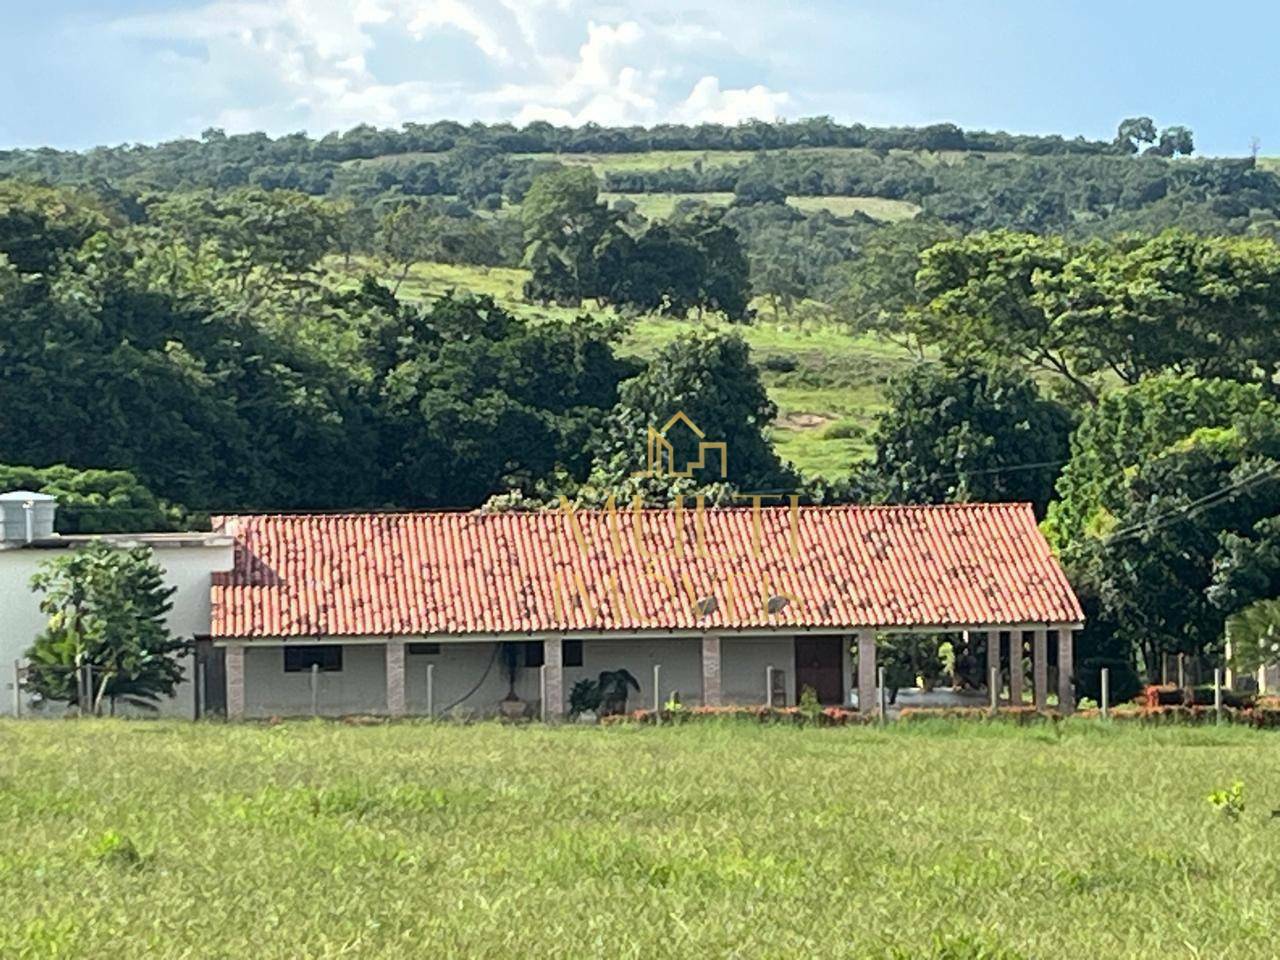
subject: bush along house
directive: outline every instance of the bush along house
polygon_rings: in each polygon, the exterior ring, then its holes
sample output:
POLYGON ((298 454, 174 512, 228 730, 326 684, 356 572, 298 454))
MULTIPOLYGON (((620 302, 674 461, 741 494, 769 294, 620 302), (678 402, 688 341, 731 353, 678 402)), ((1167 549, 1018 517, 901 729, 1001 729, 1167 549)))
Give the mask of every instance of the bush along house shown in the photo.
POLYGON ((438 512, 215 517, 212 537, 234 543, 234 564, 211 577, 211 617, 205 645, 202 699, 206 709, 235 718, 321 714, 566 716, 573 684, 610 672, 612 709, 651 707, 675 694, 684 705, 794 704, 807 687, 825 704, 875 708, 878 637, 968 632, 971 648, 984 652, 983 673, 1019 704, 1027 691, 1040 708, 1048 707, 1052 678, 1061 711, 1072 710, 1073 633, 1082 627, 1082 610, 1026 503, 929 506, 840 506, 481 513, 438 512))

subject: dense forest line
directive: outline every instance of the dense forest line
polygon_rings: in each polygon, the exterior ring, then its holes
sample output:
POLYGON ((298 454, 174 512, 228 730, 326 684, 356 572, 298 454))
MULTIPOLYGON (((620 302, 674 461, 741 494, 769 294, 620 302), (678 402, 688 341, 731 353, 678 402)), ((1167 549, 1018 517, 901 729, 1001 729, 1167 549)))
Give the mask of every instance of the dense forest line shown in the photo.
POLYGON ((1145 143, 1147 150, 1167 156, 1192 152, 1191 132, 1175 126, 1158 133, 1148 118, 1136 118, 1111 141, 964 130, 952 124, 879 128, 837 123, 828 116, 794 121, 752 121, 730 126, 711 123, 615 128, 590 124, 569 128, 537 120, 520 128, 507 123, 406 123, 399 131, 362 125, 314 139, 301 132, 274 138, 262 133, 228 135, 217 129, 206 130, 199 139, 176 140, 153 146, 130 144, 81 152, 40 149, 0 151, 0 174, 45 176, 60 180, 123 179, 146 175, 168 189, 248 184, 250 170, 295 164, 335 164, 394 155, 447 153, 464 146, 500 153, 631 154, 658 151, 748 151, 822 147, 865 148, 870 150, 1018 152, 1032 155, 1134 153, 1145 143))
MULTIPOLYGON (((73 154, 30 150, 4 154, 0 184, 0 482, 57 491, 65 530, 173 528, 223 509, 542 508, 564 494, 585 503, 637 496, 653 504, 696 489, 720 504, 746 492, 795 490, 808 501, 1030 500, 1091 610, 1081 660, 1127 670, 1167 652, 1216 653, 1229 618, 1253 624, 1280 596, 1280 253, 1280 180, 1248 159, 1190 160, 1189 132, 1126 120, 1113 143, 1077 150, 970 151, 957 156, 793 140, 802 123, 721 129, 723 147, 751 155, 604 167, 522 155, 499 128, 433 124, 411 152, 316 156, 321 143, 249 136, 73 154), (843 332, 901 345, 909 363, 889 382, 866 458, 835 479, 806 476, 779 456, 769 432, 779 412, 741 332, 796 311, 843 332), (728 477, 635 477, 644 430, 681 409, 733 450, 728 477), (524 284, 511 302, 449 290, 429 297, 406 295, 420 265, 520 266, 524 284), (915 215, 896 221, 793 204, 804 197, 874 197, 915 204, 915 215), (622 348, 628 331, 655 318, 682 328, 643 357, 622 348), (642 213, 636 200, 658 192, 678 194, 667 212, 642 213), (777 150, 743 144, 766 129, 786 132, 777 150)), ((595 143, 589 128, 560 143, 595 143)), ((662 149, 688 148, 674 133, 662 149)))

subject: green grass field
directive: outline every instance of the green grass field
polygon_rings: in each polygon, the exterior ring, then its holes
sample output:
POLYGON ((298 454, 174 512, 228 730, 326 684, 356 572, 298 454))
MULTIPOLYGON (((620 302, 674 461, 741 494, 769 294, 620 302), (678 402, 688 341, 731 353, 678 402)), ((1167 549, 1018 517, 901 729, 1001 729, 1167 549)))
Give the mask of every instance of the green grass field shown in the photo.
MULTIPOLYGON (((825 210, 836 216, 846 217, 860 211, 873 219, 887 222, 896 222, 914 217, 921 210, 918 205, 906 201, 872 197, 822 196, 792 196, 787 199, 787 204, 808 214, 825 210)), ((733 194, 725 192, 691 193, 619 193, 601 192, 601 198, 611 203, 620 199, 627 199, 636 205, 637 212, 648 219, 664 219, 670 217, 679 203, 688 200, 721 207, 728 206, 733 201, 733 194)))
MULTIPOLYGON (((847 476, 854 464, 869 452, 868 437, 884 407, 883 392, 887 379, 913 362, 911 355, 901 347, 875 336, 855 335, 837 323, 775 319, 764 303, 757 303, 758 319, 750 325, 719 325, 742 334, 749 343, 770 396, 780 411, 771 436, 779 453, 807 475, 836 479, 847 476)), ((424 300, 439 296, 451 289, 492 296, 518 315, 572 320, 585 311, 562 307, 543 307, 522 302, 521 292, 527 273, 521 269, 422 264, 415 267, 399 291, 408 300, 424 300)), ((646 315, 633 322, 622 351, 646 359, 681 332, 695 328, 694 322, 646 315)), ((354 283, 360 269, 380 270, 372 261, 354 264, 348 283, 354 283)), ((329 268, 341 271, 341 260, 331 257, 329 268)))
POLYGON ((313 957, 792 957, 978 958, 1272 956, 1280 909, 1273 807, 1280 806, 1280 738, 1246 729, 1108 729, 1086 720, 1039 728, 934 723, 887 728, 800 729, 729 723, 677 728, 561 728, 403 724, 361 727, 314 721, 271 726, 105 721, 0 722, 0 957, 313 957), (1207 804, 1207 794, 1238 779, 1245 783, 1244 815, 1233 822, 1207 804))

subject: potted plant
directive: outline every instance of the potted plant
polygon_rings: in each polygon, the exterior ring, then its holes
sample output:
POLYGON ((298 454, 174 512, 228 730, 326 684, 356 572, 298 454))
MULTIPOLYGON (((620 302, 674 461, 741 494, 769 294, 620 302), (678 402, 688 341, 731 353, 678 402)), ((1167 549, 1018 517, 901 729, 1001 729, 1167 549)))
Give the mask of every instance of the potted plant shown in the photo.
POLYGON ((499 703, 499 709, 503 716, 509 719, 519 719, 524 717, 526 710, 526 704, 516 695, 515 686, 519 670, 519 648, 517 644, 509 642, 503 642, 500 649, 504 672, 508 682, 508 693, 499 703))
POLYGON ((600 701, 599 715, 607 716, 625 713, 628 696, 628 688, 640 691, 640 685, 634 676, 623 667, 617 670, 600 672, 597 682, 600 701))
POLYGON ((593 722, 597 719, 601 701, 599 685, 597 681, 584 678, 577 681, 571 689, 569 697, 569 709, 570 717, 584 723, 593 722))

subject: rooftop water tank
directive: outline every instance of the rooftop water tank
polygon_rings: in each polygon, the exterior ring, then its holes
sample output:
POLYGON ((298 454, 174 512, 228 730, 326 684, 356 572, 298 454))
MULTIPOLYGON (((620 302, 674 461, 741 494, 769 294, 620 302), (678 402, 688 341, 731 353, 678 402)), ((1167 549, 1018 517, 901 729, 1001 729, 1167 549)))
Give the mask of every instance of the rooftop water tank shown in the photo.
POLYGON ((31 491, 19 490, 0 494, 0 544, 9 545, 27 543, 53 536, 57 501, 55 496, 31 491))

